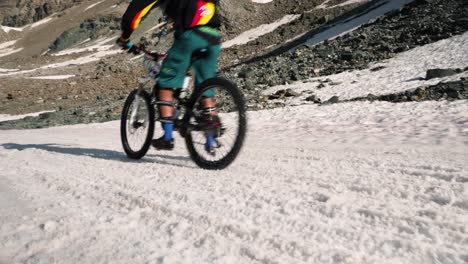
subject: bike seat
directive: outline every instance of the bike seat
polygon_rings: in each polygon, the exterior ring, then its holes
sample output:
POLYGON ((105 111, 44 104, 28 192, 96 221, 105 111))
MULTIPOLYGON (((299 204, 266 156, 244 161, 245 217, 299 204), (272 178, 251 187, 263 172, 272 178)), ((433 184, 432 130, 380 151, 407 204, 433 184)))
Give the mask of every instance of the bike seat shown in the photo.
POLYGON ((192 61, 196 61, 197 60, 205 57, 209 55, 208 49, 204 48, 196 50, 192 53, 192 61))

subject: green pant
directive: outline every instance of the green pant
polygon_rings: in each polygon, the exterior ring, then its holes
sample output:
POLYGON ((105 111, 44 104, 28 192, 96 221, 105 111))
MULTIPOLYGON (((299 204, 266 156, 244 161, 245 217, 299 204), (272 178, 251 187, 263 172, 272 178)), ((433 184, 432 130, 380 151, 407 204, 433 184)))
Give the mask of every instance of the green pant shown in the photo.
MULTIPOLYGON (((182 88, 186 74, 186 72, 190 66, 192 54, 194 52, 201 49, 208 49, 208 55, 197 60, 191 65, 195 75, 195 84, 198 85, 207 79, 215 77, 217 73, 217 65, 218 59, 221 49, 221 45, 211 45, 208 41, 193 30, 188 30, 174 40, 174 44, 168 52, 168 54, 163 63, 159 78, 159 87, 177 89, 182 88)), ((209 28, 209 31, 213 34, 220 34, 218 30, 209 28)), ((212 97, 214 96, 213 92, 208 92, 204 96, 212 97)))

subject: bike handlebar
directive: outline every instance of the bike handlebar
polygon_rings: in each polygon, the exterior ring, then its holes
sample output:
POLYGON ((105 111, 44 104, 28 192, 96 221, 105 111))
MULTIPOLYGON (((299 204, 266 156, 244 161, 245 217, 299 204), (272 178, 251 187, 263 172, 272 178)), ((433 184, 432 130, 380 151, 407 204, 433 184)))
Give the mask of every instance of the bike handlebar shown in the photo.
POLYGON ((127 47, 130 53, 132 53, 136 55, 138 55, 141 53, 143 53, 156 59, 163 58, 167 56, 167 54, 165 53, 158 53, 147 50, 145 45, 141 43, 139 44, 138 45, 131 42, 127 42, 127 47))

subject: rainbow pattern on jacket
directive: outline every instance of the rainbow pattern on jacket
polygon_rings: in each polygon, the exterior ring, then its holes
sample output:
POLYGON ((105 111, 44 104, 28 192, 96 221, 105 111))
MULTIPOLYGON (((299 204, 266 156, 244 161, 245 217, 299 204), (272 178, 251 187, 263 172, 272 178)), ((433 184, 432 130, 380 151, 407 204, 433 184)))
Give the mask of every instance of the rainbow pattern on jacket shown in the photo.
POLYGON ((215 4, 211 2, 206 2, 202 0, 199 0, 197 4, 197 9, 193 20, 190 26, 190 27, 194 27, 202 25, 205 25, 210 22, 210 21, 213 17, 215 14, 215 4))

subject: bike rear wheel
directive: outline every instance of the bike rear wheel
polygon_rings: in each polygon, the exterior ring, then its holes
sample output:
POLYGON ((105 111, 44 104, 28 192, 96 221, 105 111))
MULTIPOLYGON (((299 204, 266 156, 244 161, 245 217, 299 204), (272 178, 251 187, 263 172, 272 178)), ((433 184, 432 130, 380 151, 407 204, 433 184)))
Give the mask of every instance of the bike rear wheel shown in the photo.
POLYGON ((192 97, 193 103, 189 113, 190 117, 187 130, 185 134, 185 140, 190 156, 197 165, 204 169, 217 170, 223 169, 230 165, 237 157, 242 147, 245 138, 247 127, 247 121, 244 98, 242 94, 235 84, 230 81, 223 78, 216 77, 203 82, 192 97), (215 104, 216 127, 206 121, 206 108, 202 105, 202 101, 208 98, 212 98, 215 104), (207 140, 209 132, 214 139, 214 141, 207 140))
POLYGON ((145 156, 150 146, 154 131, 155 123, 154 124, 155 116, 155 111, 151 103, 150 95, 145 90, 135 90, 130 93, 125 102, 121 117, 121 139, 124 150, 128 157, 134 159, 140 159, 145 156))

